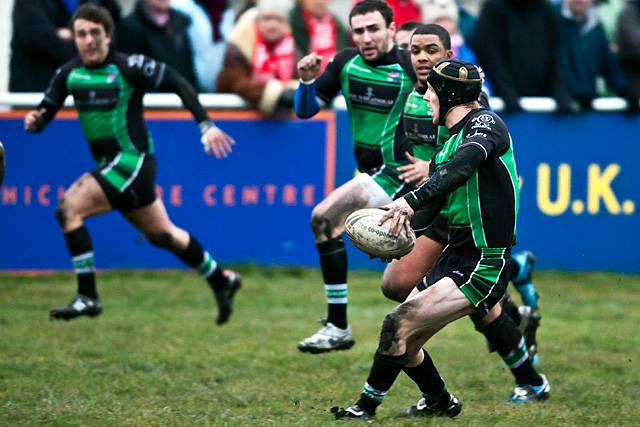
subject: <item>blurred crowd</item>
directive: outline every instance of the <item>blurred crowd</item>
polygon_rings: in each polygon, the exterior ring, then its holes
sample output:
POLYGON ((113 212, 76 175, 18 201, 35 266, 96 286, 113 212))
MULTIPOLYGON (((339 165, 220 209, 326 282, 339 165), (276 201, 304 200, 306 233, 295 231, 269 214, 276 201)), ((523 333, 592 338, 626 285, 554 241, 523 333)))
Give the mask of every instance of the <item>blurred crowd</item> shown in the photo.
MULTIPOLYGON (((137 0, 131 12, 124 17, 118 0, 19 0, 14 3, 9 88, 10 92, 39 92, 44 90, 56 69, 75 55, 68 22, 74 10, 83 3, 92 2, 108 8, 116 24, 113 42, 114 49, 127 53, 141 53, 170 64, 202 92, 236 93, 252 106, 269 115, 291 108, 296 81, 296 61, 306 53, 317 52, 323 57, 323 68, 338 50, 351 45, 346 16, 335 16, 330 9, 331 0, 137 0)), ((591 109, 593 98, 610 95, 625 98, 632 109, 637 109, 640 95, 640 0, 610 0, 600 3, 593 0, 476 0, 470 9, 455 0, 386 0, 394 11, 396 27, 409 33, 416 23, 437 23, 450 30, 455 56, 480 64, 485 72, 494 96, 502 97, 508 111, 520 111, 519 97, 553 97, 560 112, 591 109)))

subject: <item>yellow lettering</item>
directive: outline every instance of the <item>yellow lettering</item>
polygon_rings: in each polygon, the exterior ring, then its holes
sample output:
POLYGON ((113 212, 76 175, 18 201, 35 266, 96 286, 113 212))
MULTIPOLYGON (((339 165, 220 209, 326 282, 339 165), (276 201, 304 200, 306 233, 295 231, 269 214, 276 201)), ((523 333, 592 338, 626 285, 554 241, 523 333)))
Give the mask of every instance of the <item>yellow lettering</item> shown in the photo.
POLYGON ((620 171, 620 166, 617 164, 609 164, 602 172, 598 164, 591 164, 588 168, 588 186, 587 211, 591 214, 595 214, 599 212, 600 208, 600 198, 610 214, 621 214, 621 206, 611 188, 611 184, 620 171))
POLYGON ((555 216, 561 215, 568 209, 570 201, 571 171, 571 167, 565 163, 560 164, 558 168, 558 177, 557 194, 555 202, 551 200, 551 169, 548 164, 543 163, 538 166, 537 179, 537 201, 539 209, 546 215, 555 216))

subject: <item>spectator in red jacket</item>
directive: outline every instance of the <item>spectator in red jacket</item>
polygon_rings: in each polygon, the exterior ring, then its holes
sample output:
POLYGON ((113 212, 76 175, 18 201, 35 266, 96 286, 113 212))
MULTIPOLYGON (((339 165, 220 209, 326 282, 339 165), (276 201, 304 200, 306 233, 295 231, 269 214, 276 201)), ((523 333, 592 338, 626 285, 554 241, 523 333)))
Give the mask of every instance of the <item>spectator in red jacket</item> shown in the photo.
POLYGON ((321 71, 323 71, 327 64, 339 50, 349 46, 350 42, 349 33, 339 19, 332 15, 329 9, 330 0, 298 0, 288 17, 297 49, 304 55, 314 52, 323 57, 321 71))
POLYGON ((218 77, 218 92, 236 93, 249 104, 267 115, 272 115, 282 109, 290 110, 293 105, 293 94, 297 85, 296 62, 302 56, 296 49, 294 40, 288 22, 289 13, 293 5, 289 0, 259 0, 256 7, 248 10, 240 17, 229 37, 223 67, 218 77))

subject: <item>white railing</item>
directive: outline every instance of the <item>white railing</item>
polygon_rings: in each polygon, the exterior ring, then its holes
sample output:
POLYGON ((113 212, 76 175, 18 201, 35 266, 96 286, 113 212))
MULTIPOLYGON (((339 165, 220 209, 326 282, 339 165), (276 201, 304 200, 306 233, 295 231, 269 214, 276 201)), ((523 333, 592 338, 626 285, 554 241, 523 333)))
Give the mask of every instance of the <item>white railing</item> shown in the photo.
MULTIPOLYGON (((225 110, 232 109, 247 109, 247 105, 239 96, 231 94, 200 94, 199 98, 204 107, 208 108, 225 110)), ((42 100, 42 93, 0 93, 0 111, 15 108, 33 108, 42 100)), ((181 108, 182 104, 179 96, 172 94, 147 94, 144 98, 144 106, 151 108, 181 108)), ((532 97, 524 97, 520 99, 520 104, 525 111, 534 112, 553 112, 556 108, 556 103, 552 98, 532 97)), ((623 98, 609 97, 594 99, 592 108, 596 111, 621 111, 627 107, 627 103, 623 98)), ((502 111, 504 107, 502 99, 493 96, 490 101, 492 108, 498 111, 502 111)), ((334 108, 341 110, 347 109, 343 97, 338 97, 334 102, 334 108)), ((68 97, 65 103, 65 107, 73 107, 72 97, 68 97)))

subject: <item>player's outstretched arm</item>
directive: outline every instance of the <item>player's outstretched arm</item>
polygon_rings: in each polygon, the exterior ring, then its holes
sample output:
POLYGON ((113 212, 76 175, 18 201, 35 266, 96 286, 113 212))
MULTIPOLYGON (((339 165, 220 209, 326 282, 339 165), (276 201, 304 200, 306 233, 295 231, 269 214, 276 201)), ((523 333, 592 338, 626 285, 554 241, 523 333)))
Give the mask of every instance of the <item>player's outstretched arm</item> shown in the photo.
POLYGON ((226 157, 231 153, 235 140, 216 126, 208 117, 206 110, 199 101, 197 92, 190 83, 171 67, 166 66, 160 87, 161 90, 166 90, 176 93, 181 99, 185 107, 190 111, 197 122, 201 133, 201 141, 207 154, 213 154, 217 159, 226 157))

